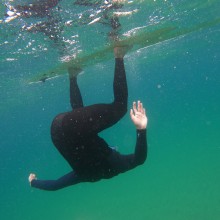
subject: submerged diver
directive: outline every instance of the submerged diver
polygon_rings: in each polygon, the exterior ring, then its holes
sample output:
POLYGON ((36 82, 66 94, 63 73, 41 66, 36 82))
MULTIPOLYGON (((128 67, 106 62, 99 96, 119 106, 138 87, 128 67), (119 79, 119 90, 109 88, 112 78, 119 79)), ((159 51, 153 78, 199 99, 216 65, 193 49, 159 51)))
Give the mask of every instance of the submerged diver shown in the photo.
POLYGON ((97 104, 84 107, 80 91, 77 82, 77 74, 81 71, 73 68, 68 68, 70 79, 70 99, 72 108, 71 112, 62 113, 56 116, 51 125, 51 138, 56 148, 69 164, 73 171, 56 180, 38 180, 33 173, 29 175, 29 181, 31 186, 37 188, 45 190, 56 190, 82 182, 94 182, 103 179, 108 179, 132 169, 145 162, 147 155, 147 142, 146 135, 147 119, 145 111, 141 102, 133 102, 133 109, 130 110, 130 117, 136 128, 137 137, 135 150, 134 154, 123 155, 112 148, 97 134, 110 127, 118 122, 127 112, 127 103, 128 95, 125 68, 123 59, 127 49, 124 47, 117 47, 114 49, 115 59, 115 68, 113 88, 114 90, 114 101, 110 104, 97 104))
POLYGON ((14 6, 8 5, 7 6, 11 13, 11 14, 13 13, 17 15, 17 16, 26 17, 43 17, 50 16, 50 9, 51 9, 57 6, 60 0, 53 0, 41 1, 41 0, 34 3, 26 5, 18 5, 14 6))
POLYGON ((113 11, 116 9, 120 9, 123 5, 121 0, 104 0, 106 1, 101 0, 93 1, 89 0, 71 1, 74 10, 74 6, 89 6, 93 8, 97 9, 97 13, 101 18, 93 17, 90 11, 88 14, 83 12, 84 16, 80 15, 81 18, 78 17, 70 21, 64 22, 62 18, 62 13, 60 13, 62 10, 60 4, 61 0, 37 0, 32 3, 20 5, 15 5, 15 6, 7 4, 7 10, 5 22, 9 22, 19 17, 28 19, 31 18, 40 18, 44 19, 35 23, 35 22, 28 23, 22 26, 22 31, 27 31, 31 33, 41 33, 46 36, 53 41, 54 45, 57 47, 60 54, 63 58, 70 57, 64 39, 63 34, 65 27, 74 24, 77 26, 82 25, 92 24, 94 22, 99 22, 103 24, 111 27, 111 31, 108 34, 112 39, 117 40, 117 33, 120 29, 121 25, 119 21, 119 15, 114 15, 113 11))
POLYGON ((121 24, 120 24, 118 16, 115 16, 113 11, 117 9, 121 9, 123 6, 124 1, 120 0, 104 0, 106 1, 100 0, 95 1, 85 0, 78 0, 74 2, 74 5, 89 6, 95 8, 96 8, 99 13, 96 13, 99 15, 100 12, 102 12, 102 14, 100 17, 93 19, 93 16, 90 15, 89 18, 90 21, 88 23, 88 19, 85 19, 87 23, 91 24, 97 22, 99 22, 105 25, 109 25, 113 30, 114 31, 120 28, 121 24))
MULTIPOLYGON (((61 0, 47 0, 41 1, 43 0, 38 0, 33 3, 32 3, 25 5, 17 5, 13 6, 8 4, 6 4, 7 9, 8 7, 8 12, 4 15, 8 16, 12 16, 31 17, 43 17, 50 16, 50 10, 58 5, 61 0)), ((113 8, 115 9, 120 8, 123 6, 124 0, 111 0, 113 1, 105 0, 106 1, 100 0, 95 1, 87 0, 77 0, 72 2, 74 3, 72 4, 77 5, 99 7, 103 4, 106 6, 103 8, 113 8)))
POLYGON ((64 26, 60 13, 61 8, 58 3, 62 0, 36 0, 38 1, 34 1, 32 4, 22 5, 16 5, 14 6, 7 4, 7 13, 5 14, 6 18, 5 21, 6 23, 11 21, 19 17, 28 19, 31 18, 40 18, 41 20, 36 22, 36 23, 32 20, 31 19, 32 22, 28 24, 23 25, 22 28, 23 31, 27 31, 31 33, 41 33, 48 37, 49 39, 53 41, 54 45, 58 48, 60 55, 62 56, 66 55, 67 51, 66 45, 63 41, 62 33, 63 33, 64 26))

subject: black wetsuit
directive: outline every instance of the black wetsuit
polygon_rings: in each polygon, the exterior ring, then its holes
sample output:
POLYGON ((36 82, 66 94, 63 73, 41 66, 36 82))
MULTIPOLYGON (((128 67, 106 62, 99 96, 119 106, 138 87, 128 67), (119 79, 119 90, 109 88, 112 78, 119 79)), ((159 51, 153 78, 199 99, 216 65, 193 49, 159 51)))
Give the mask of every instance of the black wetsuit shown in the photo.
POLYGON ((26 17, 43 17, 50 16, 50 9, 56 7, 57 5, 61 0, 50 0, 46 1, 40 1, 34 4, 22 5, 17 5, 15 6, 16 12, 19 12, 21 16, 26 17))
POLYGON ((77 83, 77 79, 73 77, 70 81, 70 99, 73 110, 70 112, 60 114, 53 120, 51 128, 51 134, 52 140, 57 149, 70 165, 74 171, 56 180, 32 180, 31 185, 37 188, 47 190, 55 190, 59 189, 82 182, 94 182, 103 179, 107 179, 134 168, 139 165, 143 164, 147 156, 147 149, 146 130, 137 130, 137 140, 134 154, 126 155, 122 155, 111 147, 97 134, 105 129, 110 127, 119 121, 127 112, 127 101, 128 95, 126 78, 123 59, 117 58, 115 59, 114 90, 114 102, 110 104, 98 104, 85 107, 83 106, 82 99, 77 83))

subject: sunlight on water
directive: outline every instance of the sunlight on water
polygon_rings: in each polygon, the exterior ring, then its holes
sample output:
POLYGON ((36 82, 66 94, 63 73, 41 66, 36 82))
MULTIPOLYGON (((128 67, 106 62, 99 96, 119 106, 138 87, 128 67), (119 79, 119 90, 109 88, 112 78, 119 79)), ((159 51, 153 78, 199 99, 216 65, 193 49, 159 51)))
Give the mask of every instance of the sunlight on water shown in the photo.
POLYGON ((214 6, 219 2, 215 1, 201 1, 190 3, 187 1, 147 1, 130 1, 122 7, 113 8, 111 3, 107 4, 105 3, 99 4, 94 7, 88 7, 81 5, 73 5, 73 3, 61 2, 59 6, 53 8, 49 15, 33 16, 27 12, 24 16, 20 10, 16 9, 16 5, 22 4, 18 1, 10 1, 4 5, 8 6, 1 9, 2 13, 6 13, 7 16, 3 17, 1 21, 1 45, 9 49, 7 51, 1 59, 3 60, 12 59, 18 59, 22 55, 41 56, 48 53, 54 56, 53 48, 56 47, 58 51, 57 61, 61 57, 62 62, 68 59, 63 57, 72 56, 82 51, 91 51, 94 47, 101 47, 109 42, 108 35, 111 30, 111 24, 107 18, 117 12, 121 20, 122 27, 119 31, 119 38, 121 34, 134 33, 141 24, 142 27, 151 26, 150 30, 165 27, 171 22, 180 27, 185 28, 185 24, 190 27, 202 22, 209 21, 216 19, 214 6), (92 46, 90 49, 90 44, 84 36, 94 36, 92 46), (199 13, 204 12, 210 17, 202 17, 199 13), (86 30, 86 35, 84 34, 86 30))

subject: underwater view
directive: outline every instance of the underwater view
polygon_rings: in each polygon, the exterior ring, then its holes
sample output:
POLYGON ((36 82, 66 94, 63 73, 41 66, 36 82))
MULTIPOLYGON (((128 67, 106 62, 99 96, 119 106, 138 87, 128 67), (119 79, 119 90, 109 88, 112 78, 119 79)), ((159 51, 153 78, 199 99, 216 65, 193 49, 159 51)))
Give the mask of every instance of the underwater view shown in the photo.
POLYGON ((0 133, 0 220, 133 220, 220 220, 220 36, 220 0, 49 0, 2 0, 0 4, 0 133), (71 167, 58 151, 51 140, 50 128, 54 117, 60 113, 71 111, 69 88, 68 68, 80 69, 81 73, 77 77, 84 105, 87 106, 99 103, 110 103, 114 101, 113 85, 115 60, 113 51, 115 47, 127 47, 128 51, 124 58, 128 89, 128 110, 119 122, 98 134, 111 146, 113 146, 122 154, 131 154, 135 152, 136 138, 136 130, 130 118, 130 110, 134 101, 141 100, 145 108, 148 120, 147 131, 148 154, 146 160, 142 165, 114 177, 94 182, 84 182, 55 191, 41 190, 30 186, 28 179, 30 173, 34 173, 41 180, 55 180, 72 171, 71 167))

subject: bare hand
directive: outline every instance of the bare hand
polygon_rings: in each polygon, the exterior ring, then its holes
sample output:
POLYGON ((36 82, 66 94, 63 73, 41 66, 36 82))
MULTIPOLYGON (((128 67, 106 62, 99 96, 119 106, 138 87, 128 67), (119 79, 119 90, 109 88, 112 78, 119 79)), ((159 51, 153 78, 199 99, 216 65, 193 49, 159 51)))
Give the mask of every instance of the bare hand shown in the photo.
POLYGON ((139 101, 138 101, 136 106, 136 102, 133 102, 133 109, 130 110, 130 115, 131 119, 138 130, 146 129, 148 120, 146 114, 144 107, 143 109, 143 104, 139 101))
POLYGON ((29 179, 30 185, 32 181, 32 180, 37 179, 35 174, 31 173, 29 176, 28 181, 29 179))

